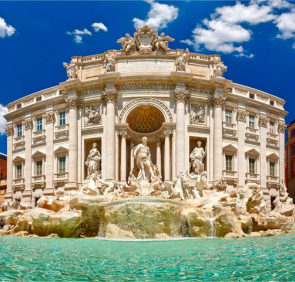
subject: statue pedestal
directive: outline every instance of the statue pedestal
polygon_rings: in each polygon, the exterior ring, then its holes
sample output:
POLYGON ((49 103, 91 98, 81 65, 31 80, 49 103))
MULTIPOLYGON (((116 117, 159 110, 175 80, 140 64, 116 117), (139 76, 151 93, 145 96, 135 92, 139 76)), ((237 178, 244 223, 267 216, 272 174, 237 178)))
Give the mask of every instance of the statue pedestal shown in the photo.
POLYGON ((141 191, 141 195, 143 196, 147 196, 149 195, 149 191, 150 183, 147 181, 143 181, 140 183, 141 191))

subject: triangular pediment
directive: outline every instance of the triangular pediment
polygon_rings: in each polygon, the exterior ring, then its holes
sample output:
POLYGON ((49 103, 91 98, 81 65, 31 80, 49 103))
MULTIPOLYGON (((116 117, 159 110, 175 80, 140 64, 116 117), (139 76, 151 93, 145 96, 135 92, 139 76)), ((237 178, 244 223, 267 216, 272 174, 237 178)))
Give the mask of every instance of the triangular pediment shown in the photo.
POLYGON ((269 155, 268 154, 267 159, 271 159, 278 160, 279 158, 279 156, 277 154, 273 153, 269 155))
POLYGON ((238 149, 231 144, 228 145, 223 147, 223 151, 229 151, 236 152, 237 150, 238 149))
POLYGON ((14 163, 23 162, 25 161, 25 159, 19 156, 18 156, 14 158, 13 161, 14 163))
POLYGON ((252 149, 247 151, 244 153, 247 155, 254 155, 259 156, 260 154, 256 149, 252 149))
POLYGON ((47 155, 39 151, 36 151, 32 156, 32 158, 42 158, 46 156, 47 155))
POLYGON ((53 152, 56 154, 60 154, 69 152, 68 151, 68 149, 64 147, 61 146, 53 152))

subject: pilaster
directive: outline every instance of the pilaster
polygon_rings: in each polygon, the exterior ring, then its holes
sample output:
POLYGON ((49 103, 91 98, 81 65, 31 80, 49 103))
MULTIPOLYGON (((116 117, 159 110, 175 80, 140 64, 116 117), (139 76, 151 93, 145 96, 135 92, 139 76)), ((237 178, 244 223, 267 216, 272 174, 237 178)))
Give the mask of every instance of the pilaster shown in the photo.
POLYGON ((7 134, 7 188, 5 196, 5 202, 13 200, 12 199, 12 194, 13 176, 13 164, 12 160, 13 156, 12 154, 13 146, 13 142, 14 128, 12 124, 7 125, 7 126, 5 130, 7 134))
POLYGON ((164 172, 164 180, 166 181, 170 181, 170 138, 171 132, 167 130, 164 131, 165 143, 165 155, 164 172))
POLYGON ((286 127, 285 122, 281 121, 278 125, 279 143, 279 172, 280 182, 285 181, 285 166, 284 157, 285 139, 285 131, 286 127))
POLYGON ((267 133, 266 128, 267 130, 267 124, 269 121, 269 119, 265 116, 261 115, 259 118, 260 136, 260 185, 262 188, 266 188, 267 172, 266 150, 266 141, 267 133))
POLYGON ((245 177, 247 169, 245 157, 245 134, 246 126, 245 124, 247 112, 243 109, 238 109, 237 112, 237 121, 238 129, 237 134, 238 132, 238 153, 237 151, 238 157, 238 165, 237 169, 238 177, 238 187, 244 187, 245 185, 245 177))

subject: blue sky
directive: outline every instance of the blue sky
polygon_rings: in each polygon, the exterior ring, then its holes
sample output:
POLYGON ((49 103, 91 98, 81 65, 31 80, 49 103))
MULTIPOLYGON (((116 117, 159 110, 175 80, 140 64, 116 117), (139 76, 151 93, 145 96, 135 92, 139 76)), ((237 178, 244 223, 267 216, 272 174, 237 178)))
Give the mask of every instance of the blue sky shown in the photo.
POLYGON ((6 140, 4 114, 6 110, 5 105, 17 99, 40 90, 57 85, 68 78, 62 62, 70 62, 71 56, 83 56, 102 53, 110 49, 120 49, 120 45, 115 42, 127 32, 133 35, 135 25, 147 24, 159 27, 160 31, 176 39, 170 44, 170 48, 188 48, 192 52, 207 54, 221 54, 223 60, 228 69, 224 76, 228 79, 269 93, 287 100, 285 107, 289 113, 286 119, 289 124, 295 117, 291 110, 295 107, 294 91, 295 41, 295 2, 280 0, 256 0, 239 2, 231 1, 108 1, 72 2, 66 1, 0 2, 0 152, 6 153, 6 140))

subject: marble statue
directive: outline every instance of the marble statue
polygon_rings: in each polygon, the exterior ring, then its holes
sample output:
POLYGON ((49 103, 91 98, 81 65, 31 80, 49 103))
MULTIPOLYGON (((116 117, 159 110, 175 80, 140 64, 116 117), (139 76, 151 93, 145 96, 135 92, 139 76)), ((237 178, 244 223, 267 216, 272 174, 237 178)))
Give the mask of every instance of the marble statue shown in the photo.
POLYGON ((142 27, 136 27, 136 31, 133 39, 127 32, 126 37, 122 37, 116 42, 122 44, 122 48, 127 54, 134 50, 140 53, 145 54, 156 52, 158 50, 164 53, 170 49, 168 46, 169 43, 175 40, 169 36, 167 36, 163 33, 159 36, 157 30, 156 32, 156 27, 149 27, 147 24, 142 27))
POLYGON ((180 56, 176 58, 175 62, 176 70, 179 71, 184 71, 185 73, 186 69, 186 64, 189 58, 189 52, 187 48, 185 52, 180 56))
POLYGON ((116 53, 115 51, 113 55, 109 53, 106 57, 103 63, 103 68, 104 68, 106 73, 109 72, 113 72, 115 71, 115 67, 116 59, 115 61, 116 53))
POLYGON ((100 111, 98 110, 92 110, 94 109, 90 106, 87 106, 85 110, 85 125, 98 124, 100 124, 101 120, 100 111))
POLYGON ((137 145, 132 151, 132 156, 136 159, 136 163, 139 169, 139 174, 138 172, 137 180, 142 181, 147 181, 155 176, 154 172, 155 168, 151 160, 151 156, 149 148, 147 145, 147 138, 143 136, 142 140, 142 144, 137 145))
POLYGON ((195 184, 192 190, 194 196, 193 198, 199 197, 203 195, 202 194, 203 189, 210 189, 209 185, 207 181, 207 172, 205 171, 203 171, 197 175, 193 174, 187 174, 190 180, 195 180, 195 184))
POLYGON ((155 45, 158 50, 166 51, 171 49, 168 47, 168 43, 174 41, 174 39, 169 36, 165 36, 165 34, 164 33, 160 33, 162 34, 156 39, 155 44, 155 45))
POLYGON ((66 66, 67 74, 67 75, 69 79, 67 80, 75 79, 77 78, 76 67, 75 69, 75 64, 72 63, 68 64, 64 62, 63 65, 65 68, 66 66))
POLYGON ((247 212, 250 213, 255 213, 257 214, 264 213, 266 209, 266 206, 263 195, 263 192, 258 184, 254 183, 249 183, 245 185, 252 190, 252 194, 248 200, 246 204, 247 212))
POLYGON ((91 178, 95 173, 100 171, 101 156, 100 153, 97 148, 97 143, 93 143, 92 145, 93 147, 90 151, 90 152, 85 163, 85 164, 87 167, 87 178, 91 178))
POLYGON ((285 183, 282 183, 280 189, 279 194, 273 202, 274 208, 271 212, 272 215, 276 213, 283 214, 281 215, 289 216, 293 215, 294 210, 293 199, 289 197, 289 193, 287 191, 287 187, 286 189, 285 183))
POLYGON ((216 58, 214 62, 215 62, 215 66, 214 75, 216 77, 222 77, 224 73, 225 72, 227 71, 227 67, 222 63, 220 58, 216 58))
POLYGON ((117 42, 117 43, 121 43, 122 45, 122 49, 128 54, 131 50, 136 48, 136 40, 133 38, 127 33, 126 32, 126 37, 121 37, 117 42))
POLYGON ((206 155, 206 154, 205 150, 201 147, 202 143, 203 142, 199 141, 197 142, 197 146, 190 155, 190 157, 192 165, 192 170, 194 174, 199 174, 204 171, 204 165, 203 161, 206 155))
POLYGON ((101 193, 104 195, 108 195, 106 194, 111 193, 115 191, 117 187, 117 181, 115 180, 113 180, 110 182, 103 181, 100 179, 97 180, 102 184, 101 193))

